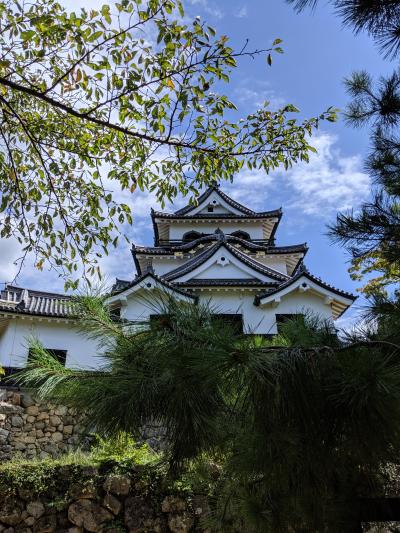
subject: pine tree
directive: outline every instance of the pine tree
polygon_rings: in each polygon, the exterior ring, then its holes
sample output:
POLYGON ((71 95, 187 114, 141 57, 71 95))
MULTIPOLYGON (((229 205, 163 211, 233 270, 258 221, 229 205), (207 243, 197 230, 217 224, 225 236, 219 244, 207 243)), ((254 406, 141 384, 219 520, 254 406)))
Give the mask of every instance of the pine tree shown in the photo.
MULTIPOLYGON (((389 465, 396 462, 400 452, 400 387, 399 338, 400 308, 390 310, 391 322, 380 318, 381 327, 359 332, 345 339, 338 338, 331 323, 309 314, 286 323, 280 336, 268 341, 257 337, 237 335, 236 330, 216 317, 209 305, 177 302, 169 298, 154 303, 154 308, 164 319, 145 327, 139 323, 114 323, 101 299, 87 297, 76 304, 82 330, 105 347, 104 366, 100 372, 65 368, 36 342, 27 367, 17 378, 21 384, 35 389, 40 398, 86 409, 89 424, 105 437, 124 431, 139 437, 145 422, 157 420, 166 430, 167 445, 166 454, 172 476, 195 474, 214 495, 212 524, 223 531, 269 532, 306 531, 351 532, 357 517, 357 499, 383 494, 389 465)), ((386 313, 377 303, 376 316, 386 313)))
POLYGON ((390 77, 382 78, 376 87, 367 72, 354 73, 345 83, 352 98, 347 110, 347 120, 352 126, 360 127, 369 123, 372 127, 372 145, 366 166, 376 185, 376 189, 370 202, 364 203, 359 211, 339 214, 335 225, 331 225, 330 232, 331 236, 350 250, 353 260, 352 272, 355 277, 379 270, 381 275, 370 280, 364 290, 369 294, 382 290, 386 286, 400 281, 400 139, 399 135, 400 119, 400 73, 396 72, 390 77))

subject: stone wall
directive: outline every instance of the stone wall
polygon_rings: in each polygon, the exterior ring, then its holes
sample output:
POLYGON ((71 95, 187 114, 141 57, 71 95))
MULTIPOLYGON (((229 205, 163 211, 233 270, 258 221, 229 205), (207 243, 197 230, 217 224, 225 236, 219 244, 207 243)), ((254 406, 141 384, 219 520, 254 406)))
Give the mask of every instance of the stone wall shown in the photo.
POLYGON ((39 458, 55 457, 84 443, 82 436, 82 429, 79 423, 79 418, 73 410, 62 406, 51 406, 35 401, 29 393, 10 390, 0 388, 0 463, 9 460, 17 455, 28 458, 41 457, 39 458))
POLYGON ((37 485, 41 489, 35 490, 34 472, 30 471, 26 482, 18 475, 0 473, 0 533, 79 533, 90 532, 171 533, 212 532, 204 525, 210 512, 205 496, 195 496, 187 492, 175 493, 165 488, 165 479, 144 467, 121 472, 112 468, 105 472, 103 467, 80 466, 62 466, 48 477, 50 486, 43 489, 43 480, 38 478, 37 485))

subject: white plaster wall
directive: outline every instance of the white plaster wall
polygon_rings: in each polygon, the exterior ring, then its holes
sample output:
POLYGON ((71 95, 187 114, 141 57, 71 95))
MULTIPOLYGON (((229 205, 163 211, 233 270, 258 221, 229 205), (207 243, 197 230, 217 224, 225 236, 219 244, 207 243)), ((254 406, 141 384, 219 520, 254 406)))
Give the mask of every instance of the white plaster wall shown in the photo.
POLYGON ((249 333, 262 334, 277 334, 276 319, 276 314, 288 314, 303 313, 307 310, 310 310, 324 318, 332 318, 331 307, 325 304, 323 299, 313 294, 308 294, 294 293, 287 296, 283 299, 278 307, 258 307, 253 304, 255 293, 254 291, 233 292, 232 293, 221 291, 205 291, 199 293, 199 300, 205 302, 209 302, 221 313, 237 313, 243 315, 243 319, 245 331, 249 333))
MULTIPOLYGON (((288 314, 303 313, 308 309, 324 318, 332 318, 331 307, 325 304, 323 298, 310 293, 292 293, 283 298, 278 307, 258 307, 253 304, 256 291, 243 290, 243 291, 209 290, 205 291, 197 291, 200 302, 210 302, 216 313, 223 313, 242 314, 245 331, 249 333, 264 334, 277 334, 276 319, 276 314, 288 314)), ((127 306, 122 311, 122 317, 129 320, 147 320, 150 314, 156 314, 157 310, 149 303, 151 293, 146 291, 140 291, 128 298, 127 306)))
POLYGON ((177 223, 171 222, 169 237, 172 240, 180 240, 184 234, 189 231, 198 231, 199 233, 212 234, 219 228, 225 233, 229 234, 239 230, 248 232, 252 239, 263 239, 263 233, 261 222, 240 222, 236 223, 219 221, 219 223, 199 222, 197 223, 190 222, 186 223, 177 223))
MULTIPOLYGON (((72 322, 59 323, 52 321, 23 319, 19 317, 9 320, 7 325, 0 329, 0 364, 4 366, 11 366, 18 367, 23 366, 27 358, 29 337, 37 337, 46 348, 67 350, 67 359, 66 363, 67 367, 95 368, 101 365, 101 349, 95 341, 88 339, 78 332, 72 322)), ((245 331, 249 333, 270 334, 277 333, 275 314, 281 314, 304 313, 307 308, 325 318, 332 318, 331 307, 324 303, 324 299, 309 292, 303 293, 295 292, 283 297, 278 307, 256 307, 253 303, 256 292, 247 290, 235 292, 211 290, 213 291, 198 291, 199 301, 208 302, 215 308, 215 312, 224 313, 238 313, 243 315, 245 331)), ((121 317, 130 320, 147 320, 150 314, 154 314, 159 311, 150 303, 151 297, 151 292, 142 290, 128 297, 127 306, 122 308, 121 317)))
POLYGON ((192 271, 177 278, 180 281, 186 281, 192 279, 228 279, 232 278, 236 279, 245 278, 253 278, 265 281, 272 281, 271 277, 257 271, 245 264, 233 255, 229 250, 222 246, 207 260, 192 271), (223 257, 226 262, 221 262, 223 257))
POLYGON ((255 255, 250 255, 250 257, 258 262, 282 273, 287 274, 287 266, 285 260, 276 256, 271 257, 271 256, 258 257, 255 255))
POLYGON ((219 263, 214 263, 204 270, 195 275, 192 276, 188 279, 240 279, 247 278, 264 279, 261 274, 256 273, 249 270, 241 269, 236 265, 231 262, 227 265, 222 267, 219 263))
POLYGON ((188 259, 172 257, 174 258, 164 257, 159 257, 152 259, 152 264, 154 271, 157 275, 161 276, 181 266, 186 263, 188 259))
POLYGON ((159 308, 157 302, 157 293, 152 291, 147 291, 142 289, 127 297, 127 305, 121 308, 121 318, 134 321, 140 321, 147 320, 151 314, 159 314, 159 308))
MULTIPOLYGON (((220 214, 232 214, 233 210, 230 210, 220 205, 215 205, 217 206, 212 205, 213 209, 213 213, 220 214)), ((200 210, 196 212, 198 213, 205 214, 211 214, 208 210, 208 205, 207 205, 200 210)), ((238 211, 237 214, 243 214, 238 211)), ((189 214, 194 214, 194 212, 193 212, 189 214)))
POLYGON ((203 202, 201 203, 190 212, 190 214, 204 213, 208 213, 207 207, 211 205, 214 209, 214 213, 225 213, 242 214, 242 212, 237 209, 232 207, 215 192, 212 192, 210 196, 203 202))
POLYGON ((10 319, 7 326, 0 334, 0 364, 4 366, 22 367, 27 360, 29 339, 35 337, 39 339, 45 348, 54 349, 67 350, 67 355, 66 366, 88 368, 99 366, 101 360, 99 356, 101 352, 95 341, 88 339, 78 332, 71 322, 58 323, 54 321, 50 321, 25 318, 25 320, 19 317, 10 319))

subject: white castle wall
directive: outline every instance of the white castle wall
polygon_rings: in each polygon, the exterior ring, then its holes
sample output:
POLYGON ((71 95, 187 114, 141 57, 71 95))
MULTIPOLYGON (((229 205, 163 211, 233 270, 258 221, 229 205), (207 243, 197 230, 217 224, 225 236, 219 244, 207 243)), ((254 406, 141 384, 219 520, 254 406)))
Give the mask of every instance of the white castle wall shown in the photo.
POLYGON ((99 350, 96 342, 88 339, 81 334, 73 324, 73 321, 68 321, 58 322, 51 320, 42 319, 41 321, 35 318, 25 318, 17 317, 9 320, 7 324, 0 332, 0 365, 4 366, 19 367, 23 366, 27 359, 29 340, 33 337, 39 338, 45 348, 54 349, 67 350, 67 355, 66 366, 71 367, 84 367, 89 368, 99 366, 100 360, 98 356, 99 350))
MULTIPOLYGON (((74 325, 73 321, 66 321, 60 322, 16 317, 5 323, 0 331, 0 366, 22 367, 27 360, 29 339, 35 337, 41 341, 45 348, 67 350, 66 367, 95 368, 101 366, 101 350, 95 341, 88 339, 81 334, 74 325)), ((331 307, 324 303, 324 299, 309 291, 302 293, 296 291, 285 296, 277 307, 268 306, 264 307, 253 306, 255 291, 246 290, 233 292, 230 288, 228 291, 222 290, 213 290, 197 291, 200 301, 209 302, 215 308, 215 312, 222 313, 242 314, 245 331, 250 333, 265 334, 272 334, 277 333, 276 322, 276 314, 286 314, 303 313, 308 309, 324 318, 332 319, 331 307)), ((161 311, 152 301, 152 291, 141 290, 127 298, 127 305, 121 308, 121 317, 128 320, 143 321, 147 320, 151 314, 156 314, 161 311)))
MULTIPOLYGON (((152 260, 152 265, 155 273, 161 276, 182 265, 186 263, 189 260, 186 258, 180 258, 173 256, 162 256, 158 257, 154 257, 152 260)), ((287 270, 286 263, 284 259, 280 259, 279 256, 273 257, 260 257, 252 256, 255 260, 262 264, 274 269, 282 273, 287 274, 287 270)))
MULTIPOLYGON (((231 292, 223 290, 214 290, 196 291, 199 297, 200 302, 209 303, 214 308, 216 313, 242 314, 245 331, 249 333, 266 334, 277 334, 276 319, 276 314, 290 314, 303 313, 308 309, 326 319, 332 319, 331 307, 325 304, 323 298, 309 292, 304 293, 294 292, 284 297, 278 307, 258 307, 254 305, 255 291, 246 290, 231 292)), ((151 296, 142 291, 127 299, 127 306, 122 309, 122 317, 129 320, 147 320, 150 314, 157 314, 157 309, 151 303, 151 296)))
POLYGON ((287 274, 287 266, 285 260, 279 257, 280 256, 270 257, 258 257, 254 255, 253 254, 252 258, 260 263, 269 267, 282 273, 287 274))
POLYGON ((230 234, 237 231, 246 231, 252 239, 263 239, 263 233, 261 221, 236 223, 230 222, 221 222, 217 223, 208 223, 204 222, 195 223, 191 222, 183 223, 171 223, 169 230, 169 238, 172 240, 180 240, 187 231, 197 231, 200 233, 211 234, 215 232, 218 227, 226 234, 230 234))
POLYGON ((243 315, 243 319, 245 331, 249 333, 262 334, 277 334, 276 319, 276 314, 290 314, 303 313, 307 310, 309 310, 325 319, 332 319, 332 315, 330 306, 324 304, 324 300, 315 294, 294 292, 282 299, 278 307, 258 307, 253 305, 255 293, 254 291, 247 291, 230 293, 222 291, 204 291, 199 293, 200 301, 209 302, 214 306, 219 313, 235 313, 243 315))
POLYGON ((167 257, 154 257, 152 260, 152 264, 154 271, 157 275, 161 276, 181 266, 187 262, 187 258, 167 257))

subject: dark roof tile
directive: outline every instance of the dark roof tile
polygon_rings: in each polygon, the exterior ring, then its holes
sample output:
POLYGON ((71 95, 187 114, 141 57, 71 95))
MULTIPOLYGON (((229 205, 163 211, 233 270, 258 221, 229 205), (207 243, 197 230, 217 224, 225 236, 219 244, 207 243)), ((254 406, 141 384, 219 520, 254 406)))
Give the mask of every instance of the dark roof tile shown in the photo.
POLYGON ((288 279, 288 276, 260 263, 247 256, 226 242, 225 236, 223 233, 220 237, 219 241, 188 261, 184 264, 165 274, 164 279, 171 281, 194 270, 194 269, 202 264, 211 257, 222 245, 224 247, 243 263, 249 266, 258 272, 271 277, 279 281, 284 281, 288 279))
POLYGON ((73 311, 73 303, 70 295, 54 293, 27 289, 10 285, 6 285, 5 289, 0 292, 0 311, 13 313, 64 318, 71 318, 74 316, 73 311))
POLYGON ((320 278, 311 274, 304 266, 305 265, 300 265, 296 273, 289 279, 285 282, 281 284, 277 287, 264 292, 256 296, 254 301, 255 305, 259 305, 260 301, 265 297, 270 296, 279 292, 283 289, 289 286, 303 276, 304 276, 315 283, 321 287, 326 289, 340 296, 353 300, 353 301, 357 299, 357 297, 351 293, 341 290, 325 282, 320 278))
MULTIPOLYGON (((152 271, 147 271, 130 282, 124 282, 124 285, 117 286, 118 283, 114 284, 111 296, 117 295, 133 287, 143 281, 147 276, 151 276, 152 278, 168 288, 173 291, 194 299, 198 298, 191 294, 169 282, 163 277, 158 276, 152 271)), ((116 281, 121 281, 120 279, 116 281)))
POLYGON ((244 214, 253 216, 259 214, 254 211, 241 204, 230 197, 219 188, 219 185, 215 185, 211 186, 202 194, 198 197, 197 201, 197 205, 193 205, 189 204, 186 206, 176 211, 174 214, 179 216, 182 215, 186 215, 199 205, 205 201, 210 196, 212 192, 216 192, 217 195, 221 198, 229 205, 244 214))

